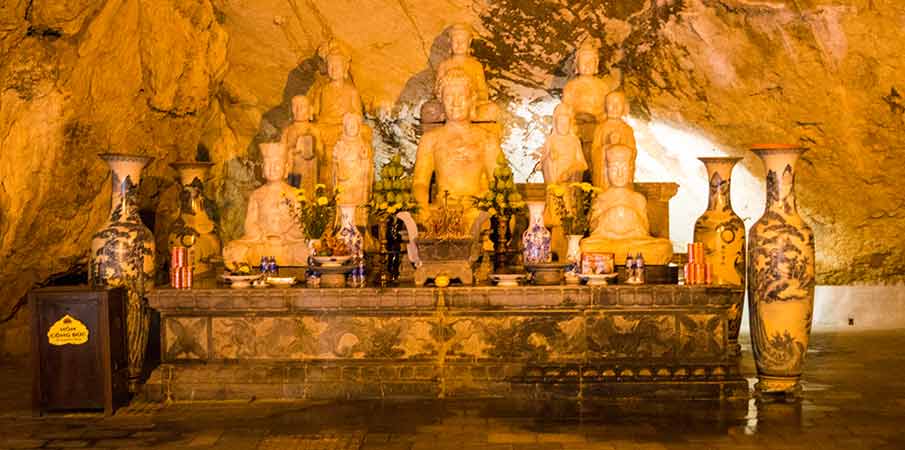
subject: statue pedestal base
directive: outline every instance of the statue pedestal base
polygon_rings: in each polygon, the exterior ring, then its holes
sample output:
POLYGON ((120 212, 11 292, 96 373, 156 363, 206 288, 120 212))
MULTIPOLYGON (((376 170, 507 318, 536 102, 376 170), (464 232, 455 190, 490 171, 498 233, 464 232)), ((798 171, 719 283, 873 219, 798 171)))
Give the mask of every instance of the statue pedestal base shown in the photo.
POLYGON ((669 262, 673 254, 671 242, 667 239, 654 238, 642 239, 620 240, 614 240, 599 238, 592 236, 582 240, 580 246, 582 253, 613 253, 615 261, 617 265, 623 264, 629 254, 634 256, 641 252, 646 264, 655 265, 664 265, 669 262))
POLYGON ((473 282, 473 276, 471 263, 466 260, 457 260, 453 261, 435 261, 425 262, 415 270, 414 277, 415 286, 423 286, 428 279, 433 279, 441 275, 447 276, 450 280, 454 280, 458 279, 463 285, 470 286, 473 282))

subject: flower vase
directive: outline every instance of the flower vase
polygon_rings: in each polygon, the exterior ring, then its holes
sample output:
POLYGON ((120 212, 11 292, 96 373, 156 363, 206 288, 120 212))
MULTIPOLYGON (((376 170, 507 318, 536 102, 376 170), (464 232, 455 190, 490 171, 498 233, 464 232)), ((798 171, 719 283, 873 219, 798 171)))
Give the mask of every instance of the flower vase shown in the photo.
POLYGON ((545 227, 543 214, 545 207, 545 202, 528 202, 530 221, 529 225, 522 237, 524 262, 526 264, 542 264, 552 262, 551 241, 551 232, 545 227))
POLYGON ((112 192, 111 209, 108 219, 100 230, 94 234, 91 243, 91 265, 89 275, 91 284, 95 286, 125 287, 128 295, 126 325, 128 342, 129 382, 131 392, 136 392, 142 373, 150 325, 150 311, 145 297, 153 287, 155 268, 155 242, 153 234, 140 220, 138 208, 138 188, 143 168, 153 159, 146 156, 108 153, 98 155, 109 164, 112 173, 112 192))
POLYGON ((796 161, 806 149, 791 145, 763 145, 751 149, 762 160, 766 169, 766 207, 764 215, 750 228, 747 265, 750 326, 753 350, 759 381, 755 387, 762 393, 797 394, 800 389, 799 382, 808 345, 813 309, 815 277, 815 246, 813 232, 798 213, 794 190, 796 161))
MULTIPOLYGON (((707 209, 695 222, 693 241, 703 243, 706 263, 710 264, 712 283, 718 285, 744 285, 745 275, 745 224, 732 209, 730 196, 731 174, 734 167, 742 158, 738 157, 707 157, 698 159, 704 163, 708 174, 709 186, 709 197, 707 209)), ((738 302, 731 305, 728 320, 728 330, 729 344, 735 354, 739 354, 738 336, 740 331, 744 298, 740 298, 738 302)))
POLYGON ((585 236, 578 234, 572 234, 567 236, 567 255, 566 257, 569 264, 568 272, 577 274, 581 272, 581 255, 580 242, 585 236))
POLYGON ((189 261, 196 275, 208 273, 213 270, 213 262, 221 256, 221 242, 218 236, 216 224, 210 218, 205 208, 204 187, 203 181, 213 163, 207 162, 178 162, 170 165, 179 172, 179 178, 182 189, 180 196, 180 217, 172 224, 168 237, 168 243, 170 247, 179 246, 188 248, 190 256, 189 261))
POLYGON ((493 267, 495 272, 509 265, 509 261, 510 245, 512 237, 512 233, 510 224, 511 220, 511 216, 500 217, 499 215, 493 215, 490 219, 490 239, 493 244, 494 255, 493 260, 493 267))

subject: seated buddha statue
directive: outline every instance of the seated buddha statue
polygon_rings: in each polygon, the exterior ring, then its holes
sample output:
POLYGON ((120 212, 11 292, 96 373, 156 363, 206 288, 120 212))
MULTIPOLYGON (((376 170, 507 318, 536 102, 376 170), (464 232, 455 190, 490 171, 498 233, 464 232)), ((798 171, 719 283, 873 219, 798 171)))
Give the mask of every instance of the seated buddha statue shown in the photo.
POLYGON ((281 266, 302 266, 307 264, 308 251, 304 235, 290 213, 289 205, 285 201, 294 198, 294 188, 284 181, 290 164, 286 147, 281 143, 263 143, 260 147, 263 158, 263 173, 266 183, 251 193, 249 198, 244 227, 244 235, 239 239, 229 242, 223 249, 224 262, 245 262, 253 265, 259 262, 262 256, 273 256, 281 266))
POLYGON ((439 98, 439 83, 452 69, 459 69, 465 72, 471 80, 475 98, 474 103, 475 111, 472 120, 476 122, 497 122, 500 115, 499 107, 490 101, 488 87, 483 67, 477 59, 470 55, 471 46, 473 39, 473 30, 468 24, 455 24, 449 28, 448 33, 451 46, 451 55, 440 64, 437 70, 437 94, 439 98))
POLYGON ((590 212, 590 236, 582 240, 580 244, 582 253, 613 253, 617 262, 625 261, 627 255, 641 253, 649 264, 661 265, 668 263, 672 255, 672 244, 668 239, 651 237, 647 211, 647 201, 643 195, 633 190, 634 159, 634 150, 624 145, 616 144, 606 148, 604 163, 608 186, 595 200, 590 212))
MULTIPOLYGON (((413 196, 420 207, 419 218, 423 220, 431 215, 430 186, 432 175, 436 175, 436 193, 440 196, 447 192, 449 200, 466 203, 474 196, 482 195, 487 191, 501 148, 497 136, 472 122, 472 113, 476 95, 472 85, 472 78, 462 69, 451 69, 440 81, 440 94, 447 117, 446 123, 425 133, 418 146, 413 174, 413 196)), ((470 227, 480 213, 475 207, 465 208, 462 220, 463 226, 470 227)))

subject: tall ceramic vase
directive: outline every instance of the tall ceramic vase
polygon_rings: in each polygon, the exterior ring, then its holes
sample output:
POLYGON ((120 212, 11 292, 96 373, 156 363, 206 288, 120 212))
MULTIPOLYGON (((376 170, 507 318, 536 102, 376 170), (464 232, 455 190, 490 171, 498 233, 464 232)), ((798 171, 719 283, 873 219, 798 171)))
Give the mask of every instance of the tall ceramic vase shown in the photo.
POLYGON ((356 261, 363 257, 363 236, 355 225, 355 220, 357 205, 351 204, 340 205, 340 227, 337 233, 337 237, 346 244, 350 252, 350 254, 356 261))
POLYGON ((549 263, 552 261, 551 240, 551 232, 545 227, 544 220, 544 214, 545 202, 539 202, 535 201, 527 203, 529 210, 530 218, 530 222, 522 237, 524 262, 526 264, 538 264, 549 263))
POLYGON ((749 233, 748 260, 748 286, 752 343, 759 381, 756 387, 762 393, 797 393, 808 344, 813 310, 815 275, 815 248, 813 232, 798 213, 794 190, 796 161, 806 149, 789 145, 762 145, 751 149, 763 160, 766 170, 766 209, 764 214, 752 227, 749 233))
MULTIPOLYGON (((712 283, 720 285, 744 285, 745 275, 745 224, 732 209, 730 197, 731 175, 733 168, 742 157, 707 157, 698 159, 703 162, 707 170, 709 183, 709 197, 707 209, 696 221, 694 229, 694 241, 703 243, 706 262, 711 264, 712 283)), ((732 305, 728 318, 730 347, 739 355, 738 337, 740 330, 744 298, 740 295, 737 303, 732 305)))
POLYGON ((208 273, 213 269, 213 262, 221 256, 221 242, 217 234, 216 225, 211 219, 205 209, 204 188, 203 180, 213 163, 207 162, 178 162, 170 165, 179 172, 179 178, 182 189, 180 196, 180 217, 173 223, 168 236, 169 247, 178 246, 189 248, 194 274, 198 275, 208 273))
POLYGON ((128 294, 126 330, 127 328, 130 388, 134 392, 137 388, 142 372, 147 344, 150 318, 150 314, 145 296, 153 287, 155 264, 155 242, 152 232, 141 222, 138 212, 138 189, 142 170, 152 159, 145 156, 107 153, 98 155, 108 163, 112 171, 112 202, 110 215, 106 223, 93 237, 91 245, 91 259, 90 282, 96 286, 126 287, 128 294))

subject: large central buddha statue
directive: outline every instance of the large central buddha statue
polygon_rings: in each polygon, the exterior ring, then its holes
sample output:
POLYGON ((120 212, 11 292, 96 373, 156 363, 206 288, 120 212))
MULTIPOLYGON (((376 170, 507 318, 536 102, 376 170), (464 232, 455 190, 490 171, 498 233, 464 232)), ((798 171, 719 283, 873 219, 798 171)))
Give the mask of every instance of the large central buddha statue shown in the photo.
MULTIPOLYGON (((472 123, 472 113, 476 95, 469 75, 462 69, 450 69, 440 81, 439 92, 447 117, 445 124, 424 134, 418 146, 413 176, 413 194, 421 209, 421 217, 430 217, 430 185, 432 174, 436 174, 436 194, 441 197, 447 191, 451 200, 468 204, 471 197, 482 194, 486 191, 501 150, 498 138, 492 133, 472 123)), ((470 226, 479 213, 474 207, 466 208, 462 223, 466 226, 470 226)))
POLYGON ((260 261, 261 256, 273 256, 281 266, 303 266, 307 264, 308 251, 304 235, 291 215, 287 199, 294 199, 294 188, 284 181, 291 163, 286 146, 281 143, 263 143, 260 147, 263 158, 263 173, 266 183, 251 193, 249 198, 244 227, 244 235, 240 238, 230 242, 224 247, 223 253, 225 262, 246 262, 253 265, 260 261))
POLYGON ((581 241, 580 245, 582 253, 614 253, 616 261, 624 261, 627 255, 641 253, 649 264, 661 265, 668 263, 672 255, 672 243, 667 239, 650 236, 650 228, 647 213, 647 203, 645 197, 633 190, 634 164, 634 149, 619 143, 607 147, 605 153, 605 170, 608 188, 596 198, 591 210, 590 220, 591 235, 581 241))

